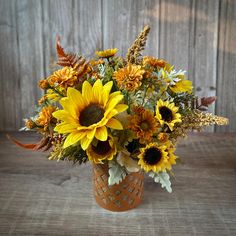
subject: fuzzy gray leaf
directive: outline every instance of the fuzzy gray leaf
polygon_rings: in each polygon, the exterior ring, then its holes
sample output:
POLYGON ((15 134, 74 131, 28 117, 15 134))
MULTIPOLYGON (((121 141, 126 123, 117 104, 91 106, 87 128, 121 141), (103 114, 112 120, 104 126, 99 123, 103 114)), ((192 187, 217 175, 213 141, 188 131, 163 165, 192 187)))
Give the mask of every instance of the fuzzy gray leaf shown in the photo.
POLYGON ((151 172, 150 171, 149 176, 153 178, 156 183, 160 183, 162 188, 166 188, 166 189, 170 194, 172 191, 171 184, 169 174, 166 172, 157 173, 151 172))
POLYGON ((111 185, 118 184, 124 179, 127 174, 124 167, 120 166, 116 161, 110 161, 108 162, 109 168, 109 173, 108 184, 111 185))

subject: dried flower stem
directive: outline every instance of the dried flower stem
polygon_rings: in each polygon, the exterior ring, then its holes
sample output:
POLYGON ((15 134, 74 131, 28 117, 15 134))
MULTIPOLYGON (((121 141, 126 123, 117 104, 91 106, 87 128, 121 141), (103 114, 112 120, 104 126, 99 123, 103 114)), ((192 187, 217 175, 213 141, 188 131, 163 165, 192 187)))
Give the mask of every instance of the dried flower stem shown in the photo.
POLYGON ((150 28, 149 26, 145 26, 143 30, 136 39, 133 43, 131 47, 128 50, 128 52, 126 56, 127 62, 132 63, 138 63, 138 58, 141 54, 140 52, 145 48, 147 37, 150 30, 150 28))

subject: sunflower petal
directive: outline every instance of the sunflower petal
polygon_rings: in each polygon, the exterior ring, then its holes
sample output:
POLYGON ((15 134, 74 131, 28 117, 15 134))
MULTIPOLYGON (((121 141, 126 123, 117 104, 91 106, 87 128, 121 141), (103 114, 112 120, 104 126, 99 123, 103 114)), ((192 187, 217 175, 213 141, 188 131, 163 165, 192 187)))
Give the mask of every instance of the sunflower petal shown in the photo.
POLYGON ((72 123, 77 121, 66 111, 64 110, 59 110, 52 113, 52 115, 56 118, 60 120, 64 121, 68 123, 72 123))
POLYGON ((85 105, 83 97, 80 92, 76 89, 72 88, 69 87, 67 90, 67 95, 70 100, 70 102, 72 102, 76 108, 78 108, 82 109, 85 105))
POLYGON ((113 82, 111 81, 107 83, 103 86, 103 90, 102 103, 105 105, 106 104, 109 98, 109 95, 113 85, 113 82))
POLYGON ((88 140, 89 139, 93 139, 95 135, 96 129, 96 128, 93 129, 89 131, 86 131, 87 135, 88 140))
POLYGON ((81 144, 82 149, 85 150, 87 149, 92 141, 92 139, 87 139, 89 138, 85 137, 83 138, 82 138, 80 142, 81 144))
POLYGON ((86 100, 87 104, 89 104, 92 100, 93 102, 94 95, 93 97, 92 87, 88 81, 84 81, 82 88, 82 95, 85 100, 86 100))
POLYGON ((115 108, 118 112, 119 113, 123 112, 124 111, 128 108, 128 105, 124 104, 118 104, 115 108))
POLYGON ((63 148, 66 148, 74 144, 84 137, 85 135, 85 133, 79 132, 72 132, 74 133, 70 133, 67 137, 64 143, 63 148))
POLYGON ((92 88, 93 92, 94 98, 96 98, 96 101, 94 101, 98 103, 101 104, 103 93, 102 95, 103 87, 101 80, 97 80, 94 84, 93 86, 93 90, 92 88))
POLYGON ((68 133, 69 133, 73 132, 77 130, 77 124, 75 124, 69 123, 71 124, 66 123, 63 123, 59 124, 53 129, 59 133, 65 133, 63 134, 68 133))
POLYGON ((64 99, 63 97, 60 101, 60 103, 64 109, 66 111, 70 114, 72 114, 70 115, 74 118, 77 118, 77 111, 75 106, 74 108, 74 106, 66 96, 64 99))
POLYGON ((108 136, 107 130, 108 129, 104 126, 101 127, 96 130, 95 136, 98 140, 102 141, 106 141, 108 136))
POLYGON ((113 129, 122 130, 123 128, 122 124, 121 123, 121 122, 114 118, 112 118, 107 122, 106 126, 113 129))

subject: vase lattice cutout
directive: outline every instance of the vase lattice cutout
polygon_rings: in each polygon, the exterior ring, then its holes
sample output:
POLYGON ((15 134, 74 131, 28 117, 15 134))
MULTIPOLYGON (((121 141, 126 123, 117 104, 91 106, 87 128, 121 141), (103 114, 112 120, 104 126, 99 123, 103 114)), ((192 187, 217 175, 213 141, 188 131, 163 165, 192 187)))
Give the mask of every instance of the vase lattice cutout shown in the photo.
POLYGON ((94 193, 95 199, 98 204, 99 205, 104 208, 111 211, 126 211, 136 207, 141 203, 142 196, 143 194, 144 176, 142 172, 132 173, 128 174, 119 184, 115 184, 111 186, 108 185, 108 176, 109 178, 108 170, 108 166, 100 164, 93 166, 93 171, 94 193))

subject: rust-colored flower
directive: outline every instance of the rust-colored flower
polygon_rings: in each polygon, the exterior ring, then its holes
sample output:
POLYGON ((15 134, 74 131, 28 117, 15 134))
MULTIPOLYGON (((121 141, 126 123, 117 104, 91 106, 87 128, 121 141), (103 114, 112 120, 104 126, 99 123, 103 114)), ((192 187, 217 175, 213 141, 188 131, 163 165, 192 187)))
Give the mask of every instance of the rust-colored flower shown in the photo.
POLYGON ((36 126, 35 122, 31 119, 27 119, 25 123, 26 128, 31 129, 32 129, 36 126))
POLYGON ((40 80, 38 84, 41 89, 48 89, 50 86, 47 80, 45 79, 41 80, 40 80))
POLYGON ((158 127, 158 123, 154 116, 154 115, 151 111, 147 110, 142 111, 144 112, 136 112, 136 114, 129 117, 129 123, 128 128, 130 128, 135 134, 137 138, 139 138, 141 143, 143 143, 151 141, 151 139, 154 133, 157 131, 158 127))
POLYGON ((118 86, 121 88, 123 88, 129 91, 134 91, 140 87, 142 83, 141 82, 142 78, 143 80, 143 75, 145 72, 141 67, 140 65, 135 65, 129 64, 125 67, 120 69, 113 74, 114 78, 117 82, 118 86))

